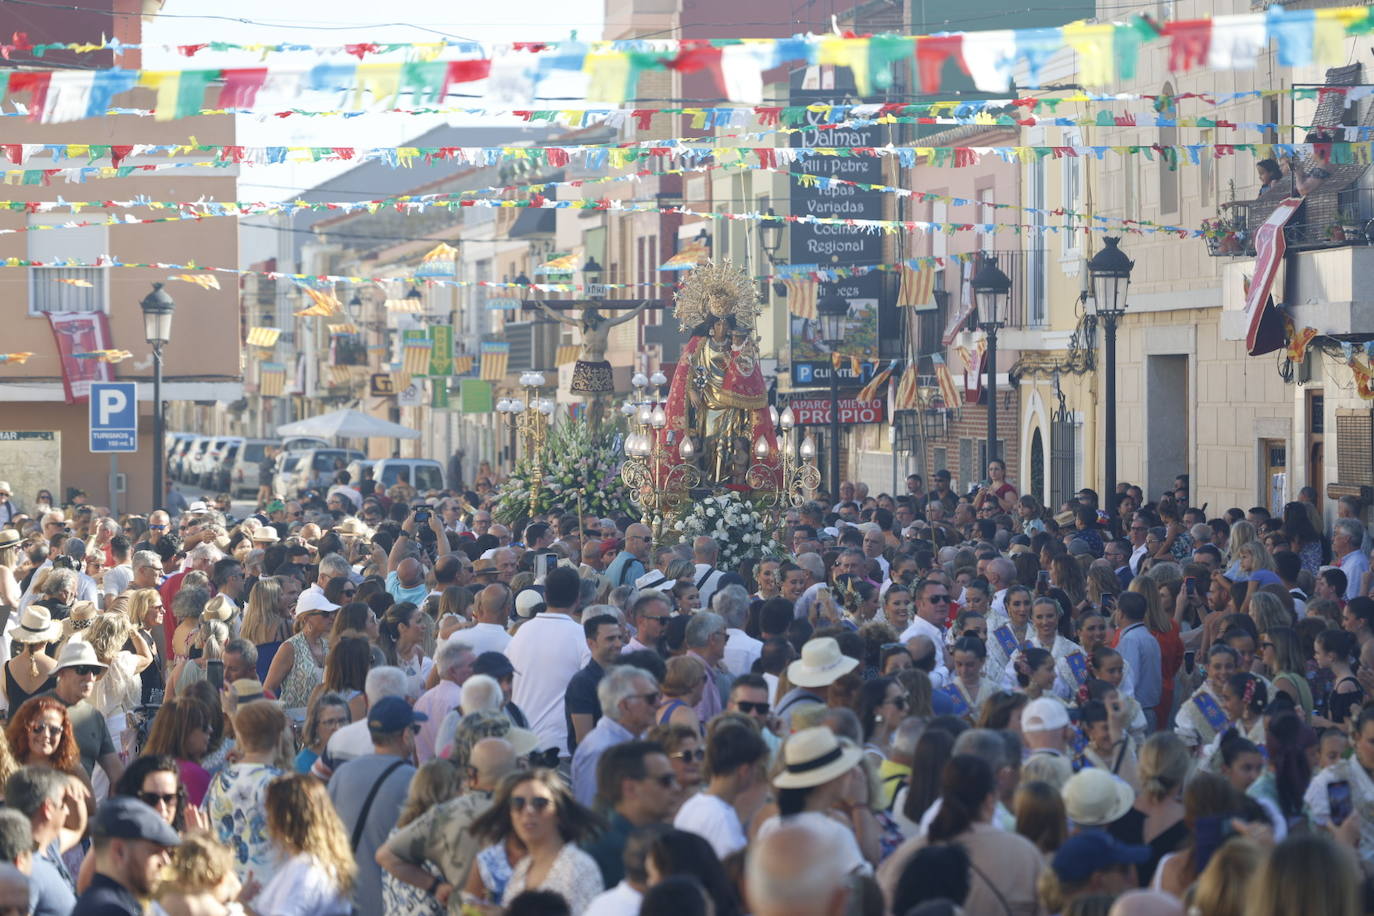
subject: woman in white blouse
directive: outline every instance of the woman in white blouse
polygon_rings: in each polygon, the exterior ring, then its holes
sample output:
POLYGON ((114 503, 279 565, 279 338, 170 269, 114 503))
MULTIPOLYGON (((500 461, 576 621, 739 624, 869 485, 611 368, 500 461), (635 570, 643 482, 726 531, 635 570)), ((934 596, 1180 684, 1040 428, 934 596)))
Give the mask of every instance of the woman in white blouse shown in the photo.
POLYGON ((525 890, 543 890, 557 892, 567 900, 572 916, 581 916, 591 900, 605 890, 599 865, 577 845, 592 836, 598 826, 597 816, 576 801, 556 771, 544 767, 512 774, 502 786, 490 807, 471 824, 470 831, 492 843, 502 843, 513 833, 528 853, 516 864, 502 895, 501 904, 506 905, 525 890))

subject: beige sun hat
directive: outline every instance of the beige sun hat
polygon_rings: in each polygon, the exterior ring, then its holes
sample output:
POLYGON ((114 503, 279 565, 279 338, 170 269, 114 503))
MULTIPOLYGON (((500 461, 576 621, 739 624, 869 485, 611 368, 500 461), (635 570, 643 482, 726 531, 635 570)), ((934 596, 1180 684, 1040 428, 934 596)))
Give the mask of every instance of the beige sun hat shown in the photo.
POLYGON ((846 773, 860 763, 864 753, 861 749, 841 740, 827 727, 819 726, 798 731, 789 737, 783 747, 784 769, 772 780, 776 788, 807 788, 822 785, 846 773))
POLYGON ((216 595, 207 602, 202 615, 203 619, 215 620, 226 622, 234 615, 236 608, 232 602, 224 595, 216 595))
POLYGON ((822 637, 810 640, 803 645, 800 658, 790 664, 787 670, 788 679, 793 685, 803 687, 825 687, 857 668, 859 661, 842 654, 837 641, 831 637, 822 637))
POLYGON ((53 621, 47 608, 31 604, 26 608, 21 616, 19 625, 10 633, 12 642, 24 644, 54 642, 60 638, 63 629, 60 621, 53 621))
POLYGON ((1135 800, 1135 792, 1129 784, 1103 769, 1091 767, 1074 774, 1064 785, 1062 791, 1066 812, 1070 820, 1081 826, 1102 826, 1116 821, 1133 807, 1135 800))

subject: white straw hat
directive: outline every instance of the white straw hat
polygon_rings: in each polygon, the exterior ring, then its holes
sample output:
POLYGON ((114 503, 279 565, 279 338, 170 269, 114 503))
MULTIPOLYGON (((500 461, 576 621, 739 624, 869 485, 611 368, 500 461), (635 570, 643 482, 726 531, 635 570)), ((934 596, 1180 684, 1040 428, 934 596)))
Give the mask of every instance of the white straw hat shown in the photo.
POLYGON ((776 788, 807 788, 822 785, 846 773, 860 763, 863 755, 863 750, 840 740, 828 727, 820 726, 798 731, 789 737, 783 747, 784 769, 772 780, 776 788))
POLYGON ((1135 801, 1135 792, 1129 784, 1103 769, 1093 767, 1082 770, 1070 778, 1061 790, 1068 818, 1080 826, 1103 826, 1117 820, 1130 810, 1135 801))
POLYGON ((32 604, 24 610, 18 626, 11 632, 11 641, 18 643, 49 643, 57 641, 62 632, 61 622, 52 620, 47 608, 32 604))
POLYGON ((793 685, 807 688, 827 686, 858 667, 859 661, 842 654, 837 641, 831 637, 822 637, 810 640, 803 645, 800 658, 790 664, 787 670, 788 679, 793 685))

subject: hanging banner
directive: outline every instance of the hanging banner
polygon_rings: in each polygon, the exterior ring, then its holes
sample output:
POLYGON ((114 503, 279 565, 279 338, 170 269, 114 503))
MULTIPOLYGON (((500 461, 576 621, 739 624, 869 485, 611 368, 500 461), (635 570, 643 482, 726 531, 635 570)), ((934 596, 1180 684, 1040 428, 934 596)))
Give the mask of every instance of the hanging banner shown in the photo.
POLYGON ((428 330, 431 343, 429 370, 428 374, 432 377, 446 377, 453 374, 453 343, 454 337, 452 325, 434 325, 428 330))
POLYGON ((971 280, 974 270, 974 264, 967 261, 962 263, 962 267, 959 291, 959 301, 955 310, 951 313, 949 322, 942 337, 942 345, 947 347, 952 345, 956 337, 963 328, 966 322, 973 314, 976 302, 972 289, 971 280))
POLYGON ((1245 307, 1247 322, 1246 344, 1249 355, 1255 356, 1274 351, 1284 345, 1284 328, 1282 319, 1272 302, 1271 287, 1279 268, 1283 263, 1286 245, 1283 229, 1304 202, 1301 198, 1287 198, 1280 203, 1255 233, 1255 272, 1251 280, 1245 307))
POLYGON ((430 380, 431 396, 430 407, 434 409, 450 409, 448 377, 435 377, 430 380))
POLYGON ((483 379, 468 378, 459 380, 459 410, 463 413, 491 413, 494 409, 493 387, 491 382, 483 379))
POLYGON ((111 348, 111 337, 107 316, 102 312, 46 312, 53 333, 60 359, 66 404, 85 402, 89 396, 91 382, 109 382, 114 380, 111 364, 103 360, 79 358, 75 355, 111 348))

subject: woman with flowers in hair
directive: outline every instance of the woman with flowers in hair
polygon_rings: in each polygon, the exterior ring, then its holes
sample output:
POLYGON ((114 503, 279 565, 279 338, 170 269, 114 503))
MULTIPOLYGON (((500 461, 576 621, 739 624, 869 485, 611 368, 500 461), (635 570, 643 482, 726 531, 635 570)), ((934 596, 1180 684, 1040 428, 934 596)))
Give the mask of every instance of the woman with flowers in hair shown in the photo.
POLYGON ((1221 707, 1231 723, 1230 727, 1219 731, 1203 752, 1202 759, 1204 769, 1219 773, 1221 760, 1218 753, 1222 742, 1230 735, 1237 735, 1251 741, 1256 747, 1266 747, 1266 739, 1264 713, 1269 701, 1269 693, 1262 679, 1248 672, 1238 672, 1227 678, 1221 692, 1221 707))

